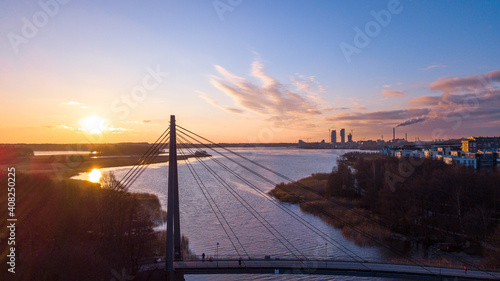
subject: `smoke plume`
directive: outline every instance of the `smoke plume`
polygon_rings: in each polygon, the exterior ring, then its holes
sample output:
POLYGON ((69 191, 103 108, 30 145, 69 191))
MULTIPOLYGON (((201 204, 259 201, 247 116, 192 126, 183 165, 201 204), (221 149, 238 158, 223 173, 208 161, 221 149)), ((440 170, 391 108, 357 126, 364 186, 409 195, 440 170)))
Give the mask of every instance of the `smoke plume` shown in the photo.
POLYGON ((417 117, 419 118, 414 118, 403 122, 396 125, 395 127, 398 127, 410 125, 421 122, 425 121, 428 118, 424 117, 417 117))

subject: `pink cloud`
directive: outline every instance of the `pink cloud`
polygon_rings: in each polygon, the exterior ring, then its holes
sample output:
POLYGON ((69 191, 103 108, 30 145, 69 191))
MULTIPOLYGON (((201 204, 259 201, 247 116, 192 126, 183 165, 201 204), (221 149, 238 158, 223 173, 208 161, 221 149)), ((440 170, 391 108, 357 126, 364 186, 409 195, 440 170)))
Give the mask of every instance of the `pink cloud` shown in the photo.
POLYGON ((405 96, 404 92, 402 91, 394 91, 382 90, 381 94, 388 97, 401 97, 405 96))
POLYGON ((279 82, 264 71, 264 65, 258 61, 252 62, 251 75, 259 80, 261 83, 257 84, 247 79, 232 73, 220 66, 216 65, 215 68, 222 77, 212 76, 210 82, 214 87, 222 92, 233 100, 236 107, 221 106, 216 100, 203 94, 201 97, 214 106, 233 113, 243 113, 249 111, 265 116, 269 120, 273 120, 277 119, 293 121, 310 116, 319 115, 326 110, 325 102, 319 94, 325 90, 315 81, 313 76, 309 77, 300 76, 291 79, 292 84, 297 89, 292 89, 288 86, 279 82))
POLYGON ((428 106, 434 106, 438 104, 441 100, 441 97, 429 96, 420 96, 422 97, 418 97, 411 99, 408 103, 409 105, 413 107, 428 106))
POLYGON ((457 77, 453 78, 440 78, 436 81, 430 84, 430 88, 434 90, 438 90, 447 93, 452 93, 472 91, 479 89, 485 88, 495 82, 500 82, 500 70, 496 70, 487 73, 483 75, 478 75, 470 76, 462 78, 457 77))

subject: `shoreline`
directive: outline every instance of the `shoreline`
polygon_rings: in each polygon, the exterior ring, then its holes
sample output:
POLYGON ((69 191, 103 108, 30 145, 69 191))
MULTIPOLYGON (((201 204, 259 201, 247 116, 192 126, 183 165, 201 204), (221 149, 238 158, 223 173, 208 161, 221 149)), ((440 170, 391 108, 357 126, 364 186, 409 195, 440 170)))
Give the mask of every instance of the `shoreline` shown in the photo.
MULTIPOLYGON (((344 237, 361 246, 367 245, 372 246, 377 244, 371 241, 354 230, 351 226, 368 233, 378 239, 383 240, 397 238, 402 241, 401 235, 381 227, 374 223, 366 220, 367 218, 348 210, 344 207, 332 204, 329 198, 320 195, 324 190, 329 174, 325 173, 318 173, 299 180, 295 183, 280 183, 268 193, 281 202, 285 202, 293 204, 299 204, 300 209, 305 212, 321 218, 325 222, 335 228, 340 229, 344 237), (342 217, 341 220, 332 219, 332 217, 342 217), (307 186, 310 190, 305 189, 300 185, 307 186)), ((340 198, 334 198, 334 200, 340 202, 342 205, 351 207, 358 213, 367 213, 366 210, 355 207, 356 202, 340 198)), ((373 219, 377 219, 376 215, 368 214, 373 219)))
MULTIPOLYGON (((137 165, 141 155, 126 155, 99 157, 94 157, 87 155, 40 155, 27 158, 19 159, 12 163, 0 163, 0 169, 5 170, 9 167, 15 167, 18 172, 31 174, 44 175, 51 177, 56 177, 69 178, 78 174, 88 172, 92 169, 130 166, 137 165)), ((168 163, 169 156, 158 156, 147 162, 147 164, 168 163)), ((177 155, 178 160, 182 160, 194 157, 193 155, 177 155)))
MULTIPOLYGON (((359 246, 375 246, 380 247, 380 245, 358 232, 361 231, 366 233, 387 245, 390 248, 402 253, 407 252, 412 255, 413 260, 419 260, 423 263, 435 265, 445 263, 449 265, 460 266, 460 264, 444 257, 432 257, 433 253, 441 251, 438 247, 439 243, 428 243, 431 241, 424 241, 416 237, 408 237, 383 227, 377 224, 378 216, 369 210, 357 207, 358 201, 337 197, 329 198, 323 195, 329 174, 323 173, 318 173, 299 180, 293 183, 281 183, 276 186, 268 193, 281 202, 299 205, 301 211, 318 217, 329 225, 341 231, 343 237, 359 246), (331 199, 341 204, 332 204, 331 199)), ((463 250, 456 253, 461 255, 466 255, 481 264, 487 260, 485 256, 481 256, 466 254, 463 250)), ((401 262, 405 260, 391 254, 389 259, 401 262)))

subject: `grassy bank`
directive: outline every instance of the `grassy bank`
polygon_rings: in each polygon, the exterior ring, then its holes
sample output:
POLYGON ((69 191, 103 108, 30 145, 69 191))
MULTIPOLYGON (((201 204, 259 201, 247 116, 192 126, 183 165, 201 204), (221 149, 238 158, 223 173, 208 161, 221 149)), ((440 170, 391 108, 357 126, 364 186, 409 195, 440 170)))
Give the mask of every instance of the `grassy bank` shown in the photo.
POLYGON ((386 240, 398 235, 389 230, 380 226, 372 221, 378 219, 377 215, 369 213, 363 209, 355 207, 360 203, 355 200, 348 200, 343 198, 329 198, 325 195, 329 174, 314 174, 306 178, 300 180, 295 183, 280 183, 274 189, 270 191, 270 194, 282 202, 286 202, 300 205, 301 210, 322 218, 327 223, 336 228, 341 229, 343 236, 359 245, 372 245, 375 243, 365 236, 360 234, 359 231, 366 233, 380 240, 386 240), (334 204, 331 199, 333 199, 341 204, 334 204), (367 216, 373 219, 369 220, 367 216))

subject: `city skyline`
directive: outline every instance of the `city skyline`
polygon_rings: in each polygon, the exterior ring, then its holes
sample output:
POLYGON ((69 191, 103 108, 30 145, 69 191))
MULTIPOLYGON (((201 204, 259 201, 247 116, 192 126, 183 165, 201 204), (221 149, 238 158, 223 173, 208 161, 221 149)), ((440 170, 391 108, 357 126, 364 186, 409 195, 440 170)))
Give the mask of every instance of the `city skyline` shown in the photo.
POLYGON ((170 115, 176 115, 179 124, 218 142, 293 142, 308 138, 312 141, 329 140, 329 130, 354 130, 353 140, 391 139, 393 127, 397 127, 397 137, 426 140, 499 135, 500 121, 500 38, 495 35, 500 26, 498 19, 500 3, 495 1, 468 2, 420 1, 287 1, 176 1, 118 2, 43 0, 38 2, 12 1, 0 3, 2 18, 0 48, 0 101, 2 105, 0 132, 0 143, 152 142, 167 128, 170 115))

